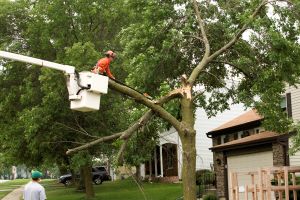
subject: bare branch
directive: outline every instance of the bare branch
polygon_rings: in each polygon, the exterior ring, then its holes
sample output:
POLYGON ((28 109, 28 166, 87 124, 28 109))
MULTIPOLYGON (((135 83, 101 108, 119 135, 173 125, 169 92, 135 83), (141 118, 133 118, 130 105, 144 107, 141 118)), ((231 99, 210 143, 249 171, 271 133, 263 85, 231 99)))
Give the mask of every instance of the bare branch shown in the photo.
POLYGON ((212 63, 216 63, 225 64, 230 66, 242 73, 245 77, 252 78, 253 78, 251 74, 242 69, 238 66, 230 62, 226 61, 212 61, 212 63))
POLYGON ((203 38, 199 37, 200 36, 190 35, 182 35, 185 37, 189 37, 197 39, 201 41, 202 42, 203 42, 203 38))
POLYGON ((72 141, 56 141, 54 142, 43 142, 46 143, 50 143, 48 144, 52 143, 50 144, 63 143, 69 143, 78 144, 82 145, 86 143, 72 141))
POLYGON ((86 149, 97 144, 102 142, 109 141, 119 138, 123 133, 124 132, 121 132, 108 136, 103 137, 93 141, 85 144, 81 146, 71 149, 70 149, 65 153, 68 155, 72 154, 73 153, 77 152, 81 150, 86 149))
POLYGON ((192 99, 193 102, 197 97, 198 97, 204 94, 205 91, 200 91, 196 93, 195 93, 192 99))
POLYGON ((87 136, 93 138, 99 138, 99 137, 88 134, 83 128, 82 131, 66 125, 62 123, 58 122, 55 122, 58 124, 73 131, 87 136))

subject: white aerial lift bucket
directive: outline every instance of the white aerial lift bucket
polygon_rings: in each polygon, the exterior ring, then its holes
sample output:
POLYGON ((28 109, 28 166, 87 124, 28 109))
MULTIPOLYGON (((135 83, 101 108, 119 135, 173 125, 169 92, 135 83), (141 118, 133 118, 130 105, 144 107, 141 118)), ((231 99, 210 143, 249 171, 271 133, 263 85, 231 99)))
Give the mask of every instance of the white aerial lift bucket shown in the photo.
POLYGON ((75 98, 74 99, 70 98, 71 102, 71 109, 83 112, 86 112, 95 110, 99 110, 101 94, 107 94, 108 86, 108 77, 101 75, 95 74, 91 72, 83 71, 85 72, 80 72, 79 75, 80 85, 88 88, 90 89, 82 89, 78 88, 78 91, 75 98))

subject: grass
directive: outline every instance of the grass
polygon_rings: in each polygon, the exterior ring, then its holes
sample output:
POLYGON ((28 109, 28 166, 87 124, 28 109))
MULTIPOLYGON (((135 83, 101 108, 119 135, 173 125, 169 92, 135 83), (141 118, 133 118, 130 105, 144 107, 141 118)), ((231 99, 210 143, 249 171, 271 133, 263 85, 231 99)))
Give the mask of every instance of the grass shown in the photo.
MULTIPOLYGON (((0 183, 0 199, 1 199, 13 190, 20 187, 21 186, 26 184, 31 180, 29 179, 15 179, 17 180, 13 180, 2 183, 0 183)), ((52 180, 43 180, 43 182, 41 183, 48 185, 53 185, 54 181, 52 180)))
MULTIPOLYGON (((96 196, 94 200, 145 200, 175 200, 182 195, 182 185, 180 184, 150 183, 142 183, 141 187, 143 192, 140 190, 138 185, 131 179, 108 182, 104 182, 100 185, 94 185, 94 188, 96 196)), ((55 180, 42 180, 41 184, 45 187, 46 191, 47 199, 52 200, 85 200, 85 193, 76 191, 74 187, 66 187, 55 180)), ((28 183, 29 179, 20 179, 2 183, 0 185, 0 190, 11 190, 7 191, 0 192, 0 199, 10 192, 10 191, 19 187, 24 184, 28 183)))
POLYGON ((9 182, 0 183, 0 199, 1 199, 13 190, 21 186, 22 185, 26 184, 29 180, 30 179, 16 179, 18 180, 7 181, 9 182))
MULTIPOLYGON (((101 185, 94 185, 94 189, 96 194, 95 200, 129 200, 174 200, 181 196, 182 196, 182 185, 178 184, 148 183, 144 183, 140 186, 143 188, 144 194, 139 188, 137 184, 131 179, 122 180, 111 182, 105 182, 101 185)), ((85 193, 75 191, 75 188, 71 187, 67 188, 61 185, 54 183, 50 184, 44 185, 46 189, 47 199, 64 200, 81 200, 85 199, 85 193)))

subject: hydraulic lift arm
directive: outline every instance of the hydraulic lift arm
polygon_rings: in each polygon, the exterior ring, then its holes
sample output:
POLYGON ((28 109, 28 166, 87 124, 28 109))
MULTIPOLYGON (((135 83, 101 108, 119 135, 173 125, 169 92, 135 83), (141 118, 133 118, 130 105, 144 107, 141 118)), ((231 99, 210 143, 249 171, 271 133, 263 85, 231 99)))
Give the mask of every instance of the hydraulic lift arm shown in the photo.
POLYGON ((61 71, 63 71, 67 77, 67 86, 69 94, 69 99, 71 102, 71 109, 85 112, 89 111, 98 110, 100 105, 100 94, 107 94, 108 82, 108 77, 107 77, 89 72, 83 72, 77 73, 74 67, 69 65, 65 65, 47 61, 31 57, 8 52, 4 51, 0 51, 0 57, 13 60, 40 66, 49 68, 61 71))

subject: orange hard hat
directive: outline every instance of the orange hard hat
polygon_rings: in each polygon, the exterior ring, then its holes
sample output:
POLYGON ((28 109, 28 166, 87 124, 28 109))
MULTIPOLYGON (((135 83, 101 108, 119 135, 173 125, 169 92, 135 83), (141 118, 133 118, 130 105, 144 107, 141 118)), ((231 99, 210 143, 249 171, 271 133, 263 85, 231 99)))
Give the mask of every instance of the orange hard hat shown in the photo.
POLYGON ((114 53, 114 52, 110 50, 106 52, 105 55, 108 56, 115 58, 116 57, 116 53, 114 53))

